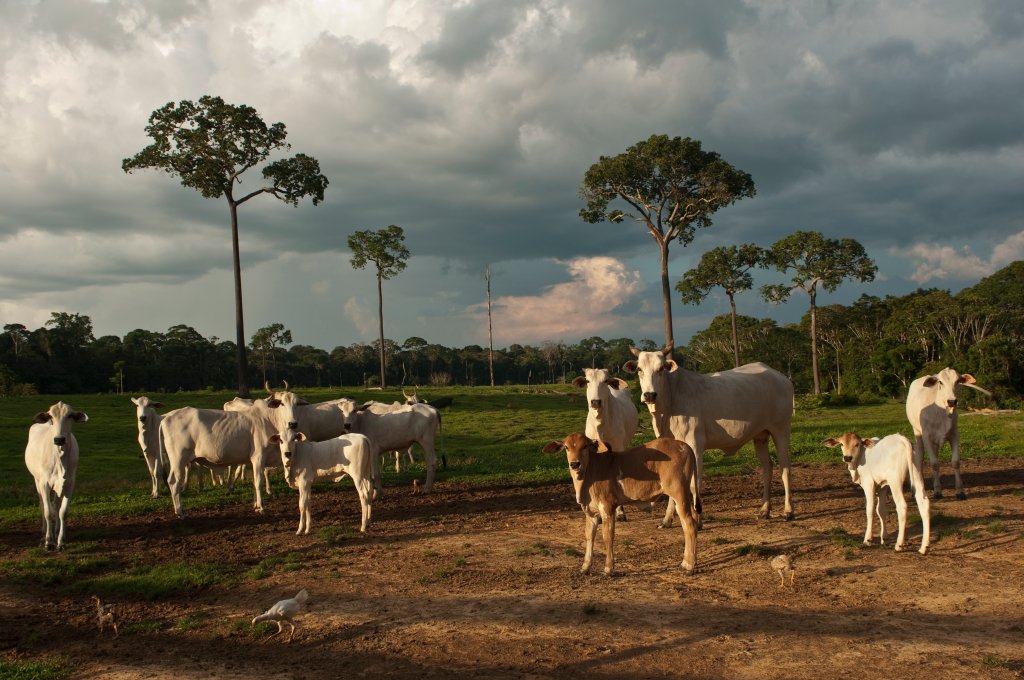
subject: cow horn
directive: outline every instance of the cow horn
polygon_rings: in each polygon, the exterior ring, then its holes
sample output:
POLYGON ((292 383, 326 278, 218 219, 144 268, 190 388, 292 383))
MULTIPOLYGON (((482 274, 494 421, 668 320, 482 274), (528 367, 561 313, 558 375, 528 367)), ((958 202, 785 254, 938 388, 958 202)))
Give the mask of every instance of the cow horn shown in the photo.
POLYGON ((662 354, 666 356, 671 354, 674 345, 674 341, 668 341, 665 345, 661 351, 662 354))
POLYGON ((991 392, 974 384, 970 383, 962 383, 962 386, 971 388, 980 392, 984 394, 989 397, 993 396, 991 392))
POLYGON ((288 380, 283 380, 284 387, 286 391, 290 390, 290 387, 287 381, 288 380))
POLYGON ((264 383, 264 387, 268 394, 272 394, 273 392, 269 386, 268 380, 267 382, 265 379, 264 383))

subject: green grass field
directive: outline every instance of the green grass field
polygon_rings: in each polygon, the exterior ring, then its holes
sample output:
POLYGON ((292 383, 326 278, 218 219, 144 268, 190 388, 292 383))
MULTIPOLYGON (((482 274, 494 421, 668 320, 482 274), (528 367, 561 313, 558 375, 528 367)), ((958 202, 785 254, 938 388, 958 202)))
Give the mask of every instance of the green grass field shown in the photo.
MULTIPOLYGON (((448 395, 456 399, 453 407, 442 411, 443 432, 438 450, 447 456, 448 469, 438 469, 437 480, 473 484, 520 483, 564 480, 567 474, 563 457, 542 454, 543 444, 585 427, 585 394, 565 385, 530 386, 423 389, 420 396, 430 399, 448 395)), ((3 408, 0 414, 0 524, 38 518, 38 502, 31 478, 24 466, 23 453, 32 417, 59 399, 88 414, 90 421, 75 426, 81 452, 73 510, 74 515, 170 512, 166 490, 159 499, 150 499, 148 474, 138 446, 134 407, 128 395, 102 395, 40 396, 2 399, 3 408)), ((912 434, 901 402, 796 410, 792 447, 795 463, 839 462, 837 453, 820 445, 822 439, 851 429, 862 435, 912 434)), ((963 458, 1020 456, 1024 439, 1024 415, 960 417, 963 458)), ((735 474, 757 467, 751 445, 729 458, 716 451, 706 453, 706 476, 735 474)), ((164 411, 187 405, 219 409, 232 395, 224 391, 148 395, 166 404, 164 411)), ((297 390, 311 402, 346 396, 359 400, 374 399, 388 402, 401 397, 400 389, 384 391, 359 391, 297 390)), ((223 504, 251 491, 247 483, 230 494, 221 488, 195 493, 188 505, 198 507, 223 504)), ((423 478, 423 462, 400 474, 385 464, 384 485, 409 485, 414 477, 423 478)), ((643 409, 637 443, 651 437, 650 422, 643 409)), ((943 460, 949 460, 948 446, 943 453, 943 460)))

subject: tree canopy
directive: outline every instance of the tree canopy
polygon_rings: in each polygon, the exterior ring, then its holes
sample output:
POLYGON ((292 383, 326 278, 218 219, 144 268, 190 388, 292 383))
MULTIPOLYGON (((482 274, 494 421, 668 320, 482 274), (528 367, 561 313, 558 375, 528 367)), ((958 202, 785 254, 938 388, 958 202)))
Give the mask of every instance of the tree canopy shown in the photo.
POLYGON ((380 387, 386 386, 386 357, 383 319, 382 280, 391 279, 406 268, 406 261, 411 254, 404 245, 404 230, 396 225, 390 225, 386 228, 376 231, 368 230, 356 231, 348 237, 348 246, 352 253, 351 264, 354 268, 362 269, 371 263, 375 266, 377 282, 378 302, 379 335, 380 387))
POLYGON ((314 206, 322 202, 329 182, 321 172, 318 161, 304 154, 275 161, 262 169, 263 184, 236 198, 235 187, 242 184, 242 175, 268 159, 274 151, 290 149, 285 124, 278 122, 268 126, 252 106, 227 104, 221 97, 206 95, 195 101, 169 102, 152 113, 144 131, 154 142, 135 155, 122 161, 122 169, 129 174, 140 169, 157 169, 179 178, 183 186, 197 190, 205 198, 226 198, 231 219, 236 317, 236 345, 238 349, 238 379, 240 396, 248 396, 240 257, 239 251, 237 207, 260 194, 268 194, 296 207, 300 199, 310 197, 314 206))
POLYGON ((793 272, 790 284, 766 284, 761 290, 765 300, 778 303, 785 301, 794 290, 803 290, 810 298, 810 326, 812 366, 815 394, 820 394, 820 377, 818 369, 817 334, 817 308, 816 301, 818 284, 828 292, 834 292, 844 280, 853 279, 862 282, 873 281, 877 268, 860 243, 852 239, 829 239, 815 231, 798 231, 775 242, 767 253, 766 261, 780 272, 793 272))
POLYGON ((597 223, 606 220, 617 224, 627 218, 644 226, 648 234, 658 245, 661 254, 662 282, 666 342, 674 342, 668 271, 668 256, 670 244, 677 241, 685 246, 693 241, 696 228, 711 226, 711 216, 720 209, 738 200, 755 194, 754 184, 750 175, 733 167, 714 152, 703 150, 699 140, 653 134, 649 139, 639 142, 617 156, 603 156, 586 171, 579 195, 586 205, 578 214, 587 223, 597 223))

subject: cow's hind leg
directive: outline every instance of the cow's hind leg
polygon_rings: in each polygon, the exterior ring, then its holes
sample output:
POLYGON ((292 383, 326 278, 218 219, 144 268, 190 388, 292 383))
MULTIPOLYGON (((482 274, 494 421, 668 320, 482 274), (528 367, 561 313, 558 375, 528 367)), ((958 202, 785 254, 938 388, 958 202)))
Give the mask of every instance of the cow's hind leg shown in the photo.
POLYGON ((772 431, 771 436, 775 446, 777 460, 780 468, 784 497, 784 520, 791 521, 795 516, 792 503, 790 483, 791 476, 790 431, 784 431, 772 431))
POLYGON ((763 432, 754 438, 753 442, 757 457, 761 465, 762 481, 762 504, 758 514, 759 518, 764 519, 770 518, 771 514, 771 504, 770 497, 773 466, 768 445, 768 432, 763 432))

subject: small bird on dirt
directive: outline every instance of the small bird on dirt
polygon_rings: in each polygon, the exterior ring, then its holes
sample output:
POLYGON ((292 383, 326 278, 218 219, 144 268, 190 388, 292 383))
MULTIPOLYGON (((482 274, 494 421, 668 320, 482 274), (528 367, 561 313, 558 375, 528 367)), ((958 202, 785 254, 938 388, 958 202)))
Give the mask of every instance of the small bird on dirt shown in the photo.
POLYGON ((117 617, 114 604, 103 604, 98 596, 93 595, 91 598, 96 603, 97 613, 97 625, 101 636, 105 627, 111 627, 114 632, 114 636, 118 637, 117 617))
POLYGON ((308 598, 307 590, 303 589, 293 598, 281 600, 272 606, 263 614, 255 617, 252 621, 252 625, 265 621, 275 621, 278 626, 278 631, 267 638, 268 640, 284 631, 282 623, 286 623, 292 628, 287 642, 291 642, 296 628, 300 625, 292 619, 301 612, 308 598))
POLYGON ((788 554, 780 554, 771 559, 770 566, 774 571, 780 575, 781 581, 780 587, 785 587, 786 574, 788 573, 790 577, 790 584, 792 587, 795 577, 795 569, 793 560, 788 554))
POLYGON ((421 490, 420 489, 419 481, 414 479, 412 483, 413 488, 412 495, 419 495, 421 490))

